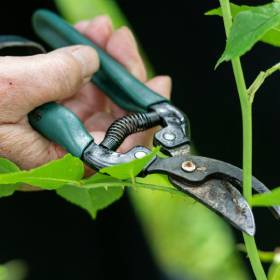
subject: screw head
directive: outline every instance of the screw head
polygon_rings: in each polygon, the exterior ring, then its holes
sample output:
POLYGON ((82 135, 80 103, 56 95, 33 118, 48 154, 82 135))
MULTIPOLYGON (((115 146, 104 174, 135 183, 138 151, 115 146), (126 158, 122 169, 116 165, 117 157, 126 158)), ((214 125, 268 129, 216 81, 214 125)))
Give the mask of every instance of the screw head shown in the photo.
POLYGON ((146 153, 143 151, 138 151, 134 154, 135 158, 139 159, 144 157, 145 155, 146 157, 146 153))
POLYGON ((181 166, 184 171, 189 172, 194 172, 196 169, 196 165, 191 161, 186 161, 184 162, 183 162, 181 166))
POLYGON ((176 138, 175 134, 170 132, 167 132, 163 134, 163 138, 166 140, 171 141, 175 139, 176 138))

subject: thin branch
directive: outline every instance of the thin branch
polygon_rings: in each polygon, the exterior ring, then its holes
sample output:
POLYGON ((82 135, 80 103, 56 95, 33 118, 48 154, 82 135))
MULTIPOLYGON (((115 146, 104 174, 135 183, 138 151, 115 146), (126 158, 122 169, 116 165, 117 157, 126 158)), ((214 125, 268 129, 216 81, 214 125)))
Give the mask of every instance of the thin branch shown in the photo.
POLYGON ((276 64, 267 70, 265 71, 261 71, 252 84, 249 88, 247 94, 248 92, 249 101, 250 99, 251 104, 253 103, 256 92, 257 92, 267 78, 277 71, 279 71, 280 69, 280 63, 278 63, 276 64))

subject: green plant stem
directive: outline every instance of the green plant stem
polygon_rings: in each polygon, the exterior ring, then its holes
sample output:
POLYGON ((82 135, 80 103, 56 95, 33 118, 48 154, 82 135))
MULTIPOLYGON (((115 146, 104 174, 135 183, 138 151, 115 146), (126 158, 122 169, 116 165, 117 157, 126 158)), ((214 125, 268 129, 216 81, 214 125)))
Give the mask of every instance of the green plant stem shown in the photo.
MULTIPOLYGON (((232 59, 232 65, 236 83, 240 101, 241 105, 242 116, 243 134, 243 192, 244 196, 250 204, 252 196, 252 105, 249 99, 243 72, 239 56, 236 58, 232 59)), ((247 250, 251 265, 257 280, 265 280, 267 279, 260 260, 257 249, 256 243, 254 238, 247 235, 243 234, 245 245, 247 250)), ((223 15, 224 24, 227 37, 229 35, 232 24, 232 18, 229 0, 219 0, 221 7, 223 15)))

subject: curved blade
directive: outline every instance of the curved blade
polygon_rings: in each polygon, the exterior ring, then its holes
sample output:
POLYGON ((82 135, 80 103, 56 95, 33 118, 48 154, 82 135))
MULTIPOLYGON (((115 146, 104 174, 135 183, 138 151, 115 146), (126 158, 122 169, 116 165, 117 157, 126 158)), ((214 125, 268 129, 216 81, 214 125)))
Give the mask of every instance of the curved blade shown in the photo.
MULTIPOLYGON (((178 155, 180 156, 171 157, 163 159, 162 158, 158 158, 149 165, 147 169, 147 173, 163 173, 168 175, 172 177, 180 178, 188 183, 195 184, 201 183, 212 178, 219 179, 230 182, 233 185, 241 189, 242 185, 242 170, 237 167, 225 162, 209 158, 199 156, 185 155, 178 155), (188 172, 182 168, 182 164, 186 162, 191 162, 195 168, 188 172)), ((254 190, 260 193, 271 192, 264 184, 254 177, 252 179, 252 186, 254 190)), ((276 206, 270 208, 277 219, 280 219, 280 207, 276 206)))
POLYGON ((177 177, 170 177, 169 175, 169 179, 175 187, 199 201, 206 206, 224 218, 228 221, 235 227, 251 236, 255 235, 255 223, 253 214, 247 202, 237 189, 231 185, 228 181, 217 179, 211 179, 199 185, 192 185, 181 179, 177 177))

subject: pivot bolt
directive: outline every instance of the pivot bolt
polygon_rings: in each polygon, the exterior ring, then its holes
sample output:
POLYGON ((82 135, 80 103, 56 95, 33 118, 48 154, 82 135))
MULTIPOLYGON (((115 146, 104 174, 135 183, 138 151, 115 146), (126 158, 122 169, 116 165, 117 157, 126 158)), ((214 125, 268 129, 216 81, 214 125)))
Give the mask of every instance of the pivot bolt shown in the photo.
POLYGON ((163 134, 163 138, 166 140, 171 141, 175 139, 176 138, 175 134, 170 132, 167 132, 163 134))
POLYGON ((145 155, 146 157, 146 153, 143 151, 138 151, 134 154, 135 158, 139 159, 144 157, 145 155))
POLYGON ((196 169, 196 165, 191 161, 186 161, 184 162, 183 162, 181 166, 184 171, 189 172, 194 172, 196 169))

